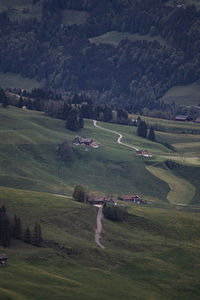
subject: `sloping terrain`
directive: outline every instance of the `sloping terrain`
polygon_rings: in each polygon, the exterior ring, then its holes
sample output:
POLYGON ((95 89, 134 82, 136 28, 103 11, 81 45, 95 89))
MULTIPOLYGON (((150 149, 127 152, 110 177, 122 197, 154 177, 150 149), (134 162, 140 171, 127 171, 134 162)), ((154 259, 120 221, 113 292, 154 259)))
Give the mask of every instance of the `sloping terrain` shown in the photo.
MULTIPOLYGON (((64 121, 47 117, 42 113, 10 107, 7 109, 0 108, 1 125, 0 130, 1 144, 0 148, 1 158, 1 165, 0 182, 1 186, 20 188, 67 195, 71 195, 75 185, 80 184, 84 186, 90 191, 99 194, 112 195, 116 198, 122 195, 131 194, 139 194, 145 199, 155 202, 166 201, 170 188, 163 178, 158 176, 153 176, 146 166, 162 167, 164 160, 176 160, 180 161, 180 157, 184 158, 182 142, 190 145, 190 149, 194 155, 195 148, 191 148, 191 139, 193 136, 195 144, 199 137, 198 135, 188 135, 174 134, 158 132, 156 133, 158 140, 165 134, 165 141, 171 144, 175 138, 177 152, 174 152, 162 145, 137 136, 136 132, 137 128, 133 126, 124 126, 106 123, 98 123, 103 127, 117 131, 123 134, 122 142, 136 147, 140 149, 147 149, 153 158, 147 158, 137 157, 135 150, 124 146, 117 143, 118 135, 94 127, 92 120, 85 120, 85 127, 78 134, 83 137, 87 137, 93 139, 102 145, 99 149, 88 148, 87 152, 81 147, 72 144, 77 134, 66 129, 64 121), (72 150, 71 161, 67 162, 62 161, 56 153, 57 146, 66 138, 72 150)), ((194 182, 195 196, 196 202, 198 198, 197 190, 199 190, 197 181, 199 170, 197 163, 195 174, 190 164, 183 163, 186 172, 178 174, 173 174, 180 171, 179 165, 174 169, 168 169, 169 174, 185 179, 189 181, 188 186, 194 182), (191 171, 190 177, 184 177, 191 171)), ((194 201, 192 194, 187 202, 194 201)), ((167 125, 170 129, 171 124, 169 120, 167 125)), ((181 199, 177 199, 177 203, 181 203, 181 199)), ((191 159, 195 164, 195 159, 191 159)))
MULTIPOLYGON (((69 1, 54 1, 50 0, 28 1, 18 0, 14 1, 0 0, 0 72, 16 74, 33 79, 44 82, 45 87, 71 92, 82 92, 94 96, 96 103, 111 103, 117 106, 124 105, 134 112, 146 108, 162 109, 162 103, 160 99, 169 91, 174 87, 174 96, 178 86, 189 87, 191 95, 195 93, 195 84, 199 79, 199 59, 198 55, 200 31, 199 26, 199 12, 195 6, 191 5, 194 1, 186 1, 185 6, 176 1, 137 1, 119 0, 115 2, 109 0, 100 2, 91 0, 69 1)), ((181 105, 178 93, 175 97, 167 98, 168 106, 172 99, 181 105)), ((189 102, 192 104, 197 103, 196 99, 189 102)), ((188 103, 186 98, 183 103, 188 103)), ((181 92, 186 94, 183 88, 181 92)))
POLYGON ((169 209, 161 209, 149 207, 129 207, 129 214, 124 222, 115 222, 104 219, 102 239, 105 249, 98 248, 94 241, 96 215, 97 211, 93 206, 78 203, 71 199, 56 196, 46 193, 26 191, 0 187, 0 205, 6 205, 7 211, 10 215, 16 214, 21 218, 23 231, 26 225, 32 229, 36 221, 41 223, 43 240, 43 247, 35 247, 14 239, 8 249, 0 247, 0 252, 8 254, 8 266, 0 268, 0 299, 80 299, 104 299, 108 300, 125 298, 130 299, 167 299, 199 299, 199 293, 199 232, 200 218, 199 213, 193 213, 169 209))
MULTIPOLYGON (((199 235, 200 216, 197 204, 199 200, 199 168, 166 162, 163 156, 171 155, 172 151, 160 144, 136 136, 136 127, 98 122, 103 127, 123 133, 123 142, 146 149, 155 156, 152 159, 137 157, 134 150, 117 143, 118 136, 94 127, 92 120, 85 120, 85 128, 77 134, 93 139, 102 145, 102 147, 85 151, 78 146, 72 145, 76 133, 66 129, 64 121, 47 117, 43 113, 10 107, 0 110, 1 163, 0 184, 0 206, 5 205, 10 216, 17 215, 22 221, 22 235, 27 225, 32 230, 36 221, 40 223, 42 229, 43 247, 35 247, 18 240, 12 240, 9 248, 0 247, 0 253, 8 254, 8 265, 4 268, 0 268, 0 298, 5 299, 75 299, 79 300, 90 299, 153 299, 199 299, 199 235), (115 222, 104 218, 101 240, 106 249, 98 248, 94 240, 95 234, 97 209, 91 205, 75 202, 71 197, 75 184, 81 184, 94 193, 114 196, 137 193, 149 201, 147 205, 136 206, 132 204, 126 204, 127 213, 123 222, 115 222), (170 182, 165 178, 170 178, 175 182, 174 177, 179 178, 176 185, 181 189, 183 183, 189 204, 192 200, 195 205, 187 207, 170 205, 170 182), (67 163, 59 160, 56 152, 57 146, 66 138, 73 149, 72 161, 67 163), (192 184, 194 190, 192 195, 187 194, 192 184), (155 169, 158 171, 155 176, 150 172, 155 169), (54 194, 68 195, 63 197, 54 194)), ((177 190, 175 203, 183 203, 181 193, 177 190)), ((119 205, 125 205, 120 200, 119 205)))

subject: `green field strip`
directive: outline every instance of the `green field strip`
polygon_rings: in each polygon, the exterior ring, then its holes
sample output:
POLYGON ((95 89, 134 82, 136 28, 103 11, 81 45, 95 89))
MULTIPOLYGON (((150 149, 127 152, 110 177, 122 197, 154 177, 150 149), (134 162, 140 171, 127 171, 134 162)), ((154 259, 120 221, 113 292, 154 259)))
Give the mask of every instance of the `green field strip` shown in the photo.
POLYGON ((167 196, 167 200, 171 203, 173 204, 177 204, 181 203, 182 204, 188 204, 192 199, 195 193, 195 187, 187 181, 172 174, 170 171, 166 170, 156 167, 150 166, 148 166, 145 168, 155 176, 159 178, 165 182, 169 185, 170 191, 167 196))
POLYGON ((183 165, 187 165, 200 166, 200 158, 194 157, 189 157, 173 156, 161 156, 159 157, 174 161, 183 165))

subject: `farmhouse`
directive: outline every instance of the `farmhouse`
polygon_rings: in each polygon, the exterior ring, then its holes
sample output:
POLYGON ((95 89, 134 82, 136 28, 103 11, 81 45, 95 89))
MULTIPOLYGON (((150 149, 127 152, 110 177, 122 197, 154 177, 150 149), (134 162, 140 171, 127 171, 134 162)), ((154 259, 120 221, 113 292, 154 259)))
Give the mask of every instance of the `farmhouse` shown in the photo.
POLYGON ((7 263, 7 259, 8 259, 7 255, 3 253, 4 254, 0 254, 0 266, 5 266, 7 263))
POLYGON ((83 138, 79 138, 81 137, 76 136, 74 142, 75 145, 82 145, 89 146, 93 148, 99 148, 101 145, 100 144, 93 141, 93 139, 83 138))
POLYGON ((128 202, 141 203, 142 203, 142 199, 141 198, 139 195, 133 195, 129 196, 124 196, 122 197, 122 201, 128 202))
POLYGON ((94 205, 100 205, 111 204, 115 204, 115 202, 112 198, 112 197, 96 196, 89 196, 87 202, 88 203, 94 205))
POLYGON ((152 155, 147 152, 149 151, 145 150, 137 150, 136 152, 136 156, 141 156, 148 157, 152 157, 152 155))
POLYGON ((175 121, 180 121, 185 122, 186 121, 190 121, 190 117, 186 115, 178 115, 175 117, 175 121))

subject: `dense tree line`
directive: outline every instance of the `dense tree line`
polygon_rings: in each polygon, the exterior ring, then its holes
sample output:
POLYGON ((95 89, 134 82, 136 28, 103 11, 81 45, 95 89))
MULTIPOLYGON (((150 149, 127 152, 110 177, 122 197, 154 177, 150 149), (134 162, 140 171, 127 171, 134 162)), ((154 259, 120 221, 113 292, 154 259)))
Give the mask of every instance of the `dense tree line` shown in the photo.
POLYGON ((18 73, 24 76, 45 81, 46 87, 74 92, 84 92, 96 94, 96 102, 101 103, 110 103, 128 107, 133 111, 138 111, 146 106, 150 109, 160 109, 161 105, 159 99, 172 85, 184 85, 193 82, 200 77, 200 57, 199 53, 200 39, 199 13, 194 5, 179 8, 175 5, 165 5, 166 1, 156 0, 134 1, 122 0, 113 1, 79 0, 75 1, 59 0, 45 0, 43 4, 42 20, 32 18, 19 21, 11 21, 6 12, 0 13, 0 71, 18 73), (142 35, 148 34, 159 38, 153 41, 141 40, 132 41, 126 40, 121 41, 118 46, 102 44, 96 45, 89 42, 89 38, 102 34, 111 30, 115 30, 123 32, 138 33, 142 35), (68 26, 62 24, 62 9, 74 9, 88 11, 88 19, 84 24, 68 26), (165 42, 157 42, 161 36, 165 42))
POLYGON ((5 206, 1 206, 0 209, 0 246, 7 247, 9 247, 11 243, 12 239, 21 240, 27 243, 31 244, 35 246, 42 247, 42 241, 43 243, 41 226, 36 222, 32 234, 28 226, 24 231, 21 223, 21 219, 15 215, 11 218, 8 214, 5 206))
POLYGON ((137 122, 137 135, 144 138, 148 137, 149 140, 154 141, 155 141, 155 136, 154 127, 152 126, 150 126, 144 121, 140 119, 142 118, 138 117, 137 122))

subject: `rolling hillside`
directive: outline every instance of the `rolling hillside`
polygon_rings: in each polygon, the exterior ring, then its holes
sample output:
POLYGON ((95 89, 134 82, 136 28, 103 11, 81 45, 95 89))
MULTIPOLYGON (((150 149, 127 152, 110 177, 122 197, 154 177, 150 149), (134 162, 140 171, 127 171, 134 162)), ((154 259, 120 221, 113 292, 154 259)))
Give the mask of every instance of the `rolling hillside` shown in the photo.
POLYGON ((6 205, 9 214, 17 214, 21 218, 23 226, 33 227, 35 221, 41 222, 43 237, 43 247, 34 247, 19 241, 12 241, 11 246, 7 249, 0 247, 0 252, 8 254, 8 266, 0 268, 0 295, 1 299, 52 299, 75 299, 79 300, 88 299, 119 299, 123 298, 132 299, 176 299, 199 299, 199 293, 199 233, 200 217, 199 213, 183 211, 179 207, 175 210, 146 207, 129 207, 129 214, 124 222, 114 222, 104 219, 103 226, 102 242, 106 248, 103 250, 97 247, 94 240, 96 209, 89 205, 77 203, 70 199, 56 196, 46 193, 36 192, 0 187, 0 205, 6 205))
MULTIPOLYGON (((85 120, 85 127, 79 133, 80 136, 92 138, 103 146, 98 149, 90 149, 86 152, 79 147, 73 144, 75 133, 66 129, 64 121, 50 118, 39 112, 10 107, 6 109, 1 108, 0 112, 1 120, 1 126, 0 130, 1 140, 1 168, 0 181, 1 185, 16 188, 20 188, 67 195, 71 195, 75 185, 80 184, 84 186, 92 192, 107 195, 112 195, 116 197, 126 194, 140 194, 144 199, 156 202, 165 202, 170 189, 168 183, 163 180, 163 176, 153 176, 147 166, 152 166, 166 169, 169 174, 175 175, 183 179, 189 180, 190 184, 194 185, 193 192, 186 202, 198 201, 198 185, 195 179, 199 171, 198 164, 198 159, 191 159, 191 163, 178 164, 175 169, 168 169, 164 162, 169 159, 178 160, 182 157, 189 156, 189 150, 195 157, 199 154, 195 152, 199 139, 199 135, 186 135, 183 140, 180 134, 174 134, 158 132, 158 140, 165 136, 165 141, 173 144, 178 152, 174 152, 160 144, 138 137, 136 133, 136 127, 115 125, 107 123, 100 123, 102 127, 116 130, 124 135, 124 142, 142 149, 146 149, 153 155, 152 159, 137 157, 135 150, 126 147, 122 145, 117 144, 117 135, 94 127, 92 120, 85 120), (59 144, 66 138, 71 146, 72 144, 72 158, 71 162, 64 162, 57 157, 56 150, 59 144), (189 172, 195 168, 194 176, 185 178, 185 173, 189 172)), ((177 199, 176 203, 181 203, 181 199, 177 199)), ((173 123, 168 122, 168 127, 173 123)))
MULTIPOLYGON (((198 202, 199 198, 199 167, 193 164, 166 165, 167 155, 181 156, 181 152, 174 153, 162 145, 137 137, 135 127, 98 122, 102 127, 121 132, 124 136, 123 141, 128 144, 147 149, 153 155, 153 159, 136 157, 135 151, 117 143, 117 135, 94 127, 92 120, 85 120, 85 128, 77 134, 81 136, 90 137, 102 144, 101 148, 84 151, 74 144, 71 163, 65 163, 59 160, 55 152, 57 145, 66 138, 71 145, 76 133, 66 130, 64 121, 50 118, 39 112, 19 109, 10 106, 6 109, 0 108, 0 136, 1 140, 0 153, 1 157, 0 168, 0 206, 5 205, 10 216, 15 214, 21 218, 23 231, 27 225, 32 229, 36 221, 42 225, 43 247, 35 247, 14 239, 9 248, 0 247, 0 252, 8 254, 8 265, 4 268, 0 268, 0 299, 75 299, 79 300, 90 299, 144 299, 199 299, 199 231, 200 219, 198 202), (92 193, 117 196, 124 194, 138 193, 148 201, 148 205, 139 206, 127 205, 127 214, 123 222, 115 222, 104 219, 101 241, 106 249, 99 249, 94 241, 97 209, 92 206, 75 202, 71 197, 75 184, 82 184, 92 193), (174 206, 175 203, 189 204, 193 200, 194 206, 174 206), (57 194, 67 195, 62 197, 57 194)), ((185 142, 189 144, 192 138, 185 136, 185 142)), ((176 133, 176 137, 181 141, 180 134, 176 133)), ((199 137, 194 134, 194 139, 199 137)), ((118 204, 124 204, 118 200, 118 204)))

